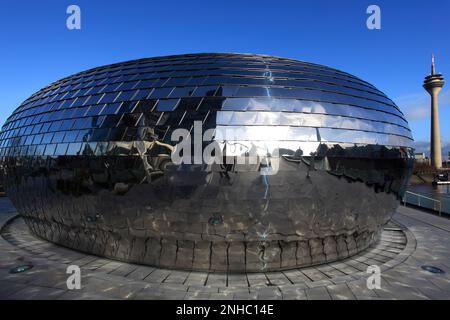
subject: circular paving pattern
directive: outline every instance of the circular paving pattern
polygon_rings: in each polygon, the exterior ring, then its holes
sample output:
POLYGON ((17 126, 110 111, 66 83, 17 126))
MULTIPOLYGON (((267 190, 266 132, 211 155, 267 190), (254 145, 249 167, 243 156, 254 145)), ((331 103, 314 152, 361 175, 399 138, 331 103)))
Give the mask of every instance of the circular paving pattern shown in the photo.
MULTIPOLYGON (((287 294, 295 298, 295 293, 302 289, 325 287, 332 285, 341 284, 368 277, 367 268, 372 265, 377 265, 383 272, 401 263, 415 250, 415 239, 411 232, 395 222, 391 222, 384 228, 380 241, 361 253, 340 261, 304 268, 298 268, 285 271, 253 273, 223 273, 183 271, 157 268, 126 263, 85 254, 53 244, 32 235, 22 219, 17 216, 4 225, 1 231, 2 237, 12 246, 24 251, 23 255, 29 257, 44 258, 51 262, 62 264, 80 266, 82 273, 105 277, 116 283, 127 280, 149 284, 149 288, 153 290, 171 290, 172 294, 177 292, 192 293, 199 298, 210 297, 210 293, 233 293, 235 297, 241 293, 243 298, 252 298, 252 292, 257 292, 258 299, 281 297, 287 294)), ((175 300, 178 295, 172 295, 175 300)))

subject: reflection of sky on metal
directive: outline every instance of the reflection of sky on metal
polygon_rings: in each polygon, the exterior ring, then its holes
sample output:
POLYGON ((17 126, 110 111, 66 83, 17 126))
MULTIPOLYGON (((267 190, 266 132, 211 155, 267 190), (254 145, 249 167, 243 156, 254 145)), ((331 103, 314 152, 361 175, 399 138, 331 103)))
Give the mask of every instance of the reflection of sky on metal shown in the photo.
POLYGON ((311 101, 294 99, 274 98, 227 98, 223 103, 222 110, 227 111, 270 111, 287 112, 310 113, 339 115, 378 121, 390 123, 408 128, 408 124, 403 118, 391 113, 380 110, 351 105, 335 103, 311 101))
POLYGON ((380 122, 341 116, 336 116, 324 114, 311 114, 303 113, 281 112, 261 111, 257 112, 253 111, 219 111, 217 115, 217 124, 232 126, 239 125, 256 126, 263 125, 288 126, 323 127, 368 131, 381 133, 401 135, 411 139, 411 132, 405 128, 400 126, 380 122))

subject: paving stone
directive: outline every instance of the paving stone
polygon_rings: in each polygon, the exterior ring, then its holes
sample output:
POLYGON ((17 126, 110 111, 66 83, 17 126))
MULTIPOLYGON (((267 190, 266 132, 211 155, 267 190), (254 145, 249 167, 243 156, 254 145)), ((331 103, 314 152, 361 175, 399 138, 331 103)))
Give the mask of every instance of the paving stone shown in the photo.
POLYGON ((165 283, 184 284, 188 277, 190 273, 191 272, 185 271, 175 271, 175 270, 170 273, 170 275, 164 280, 164 284, 165 283))
MULTIPOLYGON (((88 264, 94 262, 92 261, 98 260, 98 257, 92 256, 86 256, 72 262, 75 265, 82 267, 88 264)), ((102 265, 98 266, 101 267, 102 265)))
POLYGON ((322 266, 317 266, 316 269, 318 270, 330 278, 330 279, 334 277, 343 276, 346 274, 330 265, 324 265, 322 266))
POLYGON ((317 287, 315 288, 307 289, 305 290, 308 300, 329 300, 332 298, 325 287, 317 287))
POLYGON ((292 283, 297 284, 301 283, 310 282, 311 280, 298 270, 296 269, 293 270, 283 271, 283 273, 292 283))
POLYGON ((323 279, 325 280, 322 280, 311 282, 306 283, 307 287, 312 288, 321 287, 330 286, 328 285, 333 285, 333 283, 332 281, 328 279, 323 279))
POLYGON ((174 283, 168 283, 164 282, 164 283, 159 284, 159 287, 165 290, 170 290, 186 292, 188 288, 188 287, 182 284, 174 283))
POLYGON ((368 289, 367 284, 365 280, 361 281, 362 280, 357 280, 359 281, 354 281, 347 283, 348 286, 357 300, 364 300, 373 298, 377 298, 379 297, 374 290, 368 289))
POLYGON ((355 277, 351 275, 345 275, 347 276, 343 276, 335 277, 331 278, 330 281, 335 284, 347 283, 347 282, 355 280, 355 277))
POLYGON ((111 271, 110 274, 120 276, 126 277, 133 272, 140 266, 132 264, 126 264, 124 263, 117 268, 111 271))
POLYGON ((27 287, 27 285, 8 281, 4 281, 0 280, 0 299, 7 299, 13 294, 16 292, 21 290, 27 287))
POLYGON ((268 280, 265 274, 263 273, 249 273, 248 275, 247 273, 248 284, 249 282, 250 286, 261 285, 267 285, 268 281, 268 280))
POLYGON ((151 267, 143 266, 139 266, 133 271, 127 275, 127 279, 128 278, 135 280, 142 280, 149 276, 154 270, 155 272, 155 268, 151 267))
POLYGON ((209 299, 214 300, 233 300, 234 294, 235 293, 211 293, 209 297, 209 299))
POLYGON ((448 292, 438 289, 426 287, 427 288, 419 288, 418 290, 425 296, 430 299, 437 300, 448 300, 448 292))
POLYGON ((444 291, 450 292, 450 280, 443 277, 439 277, 439 275, 435 276, 437 277, 431 277, 427 280, 429 281, 435 285, 437 287, 444 291))
POLYGON ((147 282, 157 283, 161 283, 170 275, 171 271, 166 269, 156 269, 145 278, 143 280, 147 282))
POLYGON ((111 297, 106 295, 102 295, 101 293, 89 292, 74 290, 72 291, 67 291, 58 297, 57 300, 113 300, 115 299, 111 297))
POLYGON ((97 269, 98 272, 102 272, 109 273, 117 269, 121 266, 123 265, 123 263, 115 261, 111 261, 101 266, 97 269))
POLYGON ((219 287, 211 286, 189 286, 187 291, 190 292, 201 292, 214 293, 218 293, 219 291, 219 287))
POLYGON ((243 274, 229 274, 228 277, 228 286, 235 287, 248 287, 247 275, 243 274))
POLYGON ((191 272, 187 278, 185 282, 185 285, 190 286, 200 286, 204 285, 207 279, 208 275, 207 273, 193 272, 191 272))
POLYGON ((267 300, 282 299, 282 294, 280 290, 276 287, 271 287, 269 288, 263 288, 256 291, 257 293, 257 298, 261 300, 267 300))
POLYGON ((304 289, 298 288, 291 288, 289 289, 281 289, 282 297, 285 300, 306 300, 307 298, 306 292, 304 289))
POLYGON ((380 289, 374 289, 378 297, 385 299, 391 299, 396 300, 400 299, 405 300, 403 299, 410 300, 418 300, 429 299, 416 287, 404 285, 395 285, 397 284, 392 285, 386 282, 382 282, 380 289))
POLYGON ((249 288, 247 287, 236 287, 232 286, 234 287, 218 287, 219 293, 247 293, 249 292, 249 288))
POLYGON ((30 279, 29 284, 32 285, 46 287, 56 288, 60 289, 67 290, 67 280, 70 275, 65 273, 66 272, 56 271, 52 270, 47 272, 34 275, 30 279))
POLYGON ((270 284, 273 285, 280 286, 278 285, 292 284, 292 282, 286 277, 284 273, 280 272, 272 272, 270 273, 266 273, 266 275, 268 279, 270 284))
POLYGON ((256 300, 258 295, 257 294, 256 292, 237 292, 239 293, 235 293, 233 299, 236 300, 256 300))
POLYGON ((52 300, 56 299, 60 296, 66 292, 66 291, 58 289, 28 285, 24 289, 17 291, 7 298, 13 300, 17 299, 24 300, 52 300))
POLYGON ((227 282, 227 275, 225 274, 216 274, 210 273, 207 280, 206 285, 219 286, 226 286, 227 282))
POLYGON ((168 290, 153 288, 147 288, 143 290, 138 292, 134 297, 135 300, 178 300, 185 299, 186 293, 184 292, 168 290))
POLYGON ((338 284, 327 286, 327 288, 328 292, 333 300, 352 300, 356 298, 352 292, 349 288, 346 283, 341 283, 343 284, 338 284))
POLYGON ((204 292, 187 292, 185 295, 184 299, 191 300, 206 300, 210 299, 211 295, 210 293, 204 292))
POLYGON ((300 269, 300 270, 307 278, 312 279, 310 280, 314 282, 316 281, 327 280, 330 278, 326 276, 326 275, 319 271, 315 268, 307 268, 303 269, 300 269))
POLYGON ((86 280, 84 285, 81 286, 83 291, 97 292, 102 295, 110 297, 116 299, 130 299, 134 298, 136 294, 146 288, 149 285, 143 282, 138 283, 134 282, 127 282, 117 283, 116 281, 112 282, 108 279, 100 279, 91 277, 86 280))

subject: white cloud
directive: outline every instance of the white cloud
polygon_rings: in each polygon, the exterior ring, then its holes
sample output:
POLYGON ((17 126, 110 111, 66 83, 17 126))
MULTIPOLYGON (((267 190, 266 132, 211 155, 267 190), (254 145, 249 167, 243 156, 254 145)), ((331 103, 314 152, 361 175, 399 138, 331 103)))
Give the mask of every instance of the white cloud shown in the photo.
MULTIPOLYGON (((430 116, 430 97, 425 90, 423 92, 415 93, 398 97, 395 101, 400 108, 404 113, 408 121, 414 121, 428 119, 430 116)), ((440 107, 450 104, 450 90, 446 90, 439 95, 439 99, 440 107)))
MULTIPOLYGON (((428 156, 430 153, 430 143, 427 141, 415 141, 414 144, 415 152, 425 152, 428 156)), ((441 144, 442 155, 443 159, 447 159, 448 154, 450 151, 450 141, 442 141, 441 144)))

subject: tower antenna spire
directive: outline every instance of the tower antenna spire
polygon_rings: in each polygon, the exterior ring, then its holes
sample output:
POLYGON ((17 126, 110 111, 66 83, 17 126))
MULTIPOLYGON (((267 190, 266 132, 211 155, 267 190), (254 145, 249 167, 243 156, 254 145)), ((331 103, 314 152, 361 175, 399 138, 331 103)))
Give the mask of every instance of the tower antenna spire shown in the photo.
POLYGON ((435 57, 433 52, 432 54, 432 58, 431 71, 431 75, 434 75, 435 73, 435 57))

